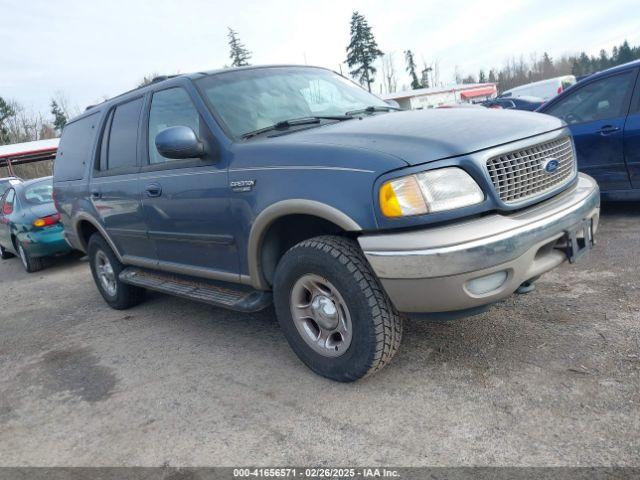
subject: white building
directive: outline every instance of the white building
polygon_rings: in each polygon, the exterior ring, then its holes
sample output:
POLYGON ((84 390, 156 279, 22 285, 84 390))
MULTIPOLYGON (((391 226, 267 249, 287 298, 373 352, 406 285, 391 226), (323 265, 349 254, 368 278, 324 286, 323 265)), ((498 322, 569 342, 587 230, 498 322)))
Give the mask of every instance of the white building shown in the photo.
POLYGON ((495 98, 497 94, 497 88, 495 83, 477 83, 475 84, 463 84, 445 87, 432 87, 398 92, 380 96, 385 100, 395 100, 404 109, 421 109, 438 107, 445 104, 468 103, 477 103, 491 98, 495 98))

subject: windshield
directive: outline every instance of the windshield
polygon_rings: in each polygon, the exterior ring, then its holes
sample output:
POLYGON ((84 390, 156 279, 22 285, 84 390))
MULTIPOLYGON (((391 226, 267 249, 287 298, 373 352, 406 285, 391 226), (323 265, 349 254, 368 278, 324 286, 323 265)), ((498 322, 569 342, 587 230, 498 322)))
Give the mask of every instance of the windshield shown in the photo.
POLYGON ((292 67, 273 67, 231 71, 211 75, 196 81, 198 86, 233 136, 237 137, 288 120, 315 116, 319 117, 343 115, 347 112, 373 107, 389 107, 384 101, 367 92, 350 81, 332 72, 316 68, 292 67))
POLYGON ((40 205, 53 202, 52 194, 53 190, 52 180, 48 179, 40 182, 34 183, 26 187, 25 188, 23 194, 24 198, 29 204, 36 205, 40 205))

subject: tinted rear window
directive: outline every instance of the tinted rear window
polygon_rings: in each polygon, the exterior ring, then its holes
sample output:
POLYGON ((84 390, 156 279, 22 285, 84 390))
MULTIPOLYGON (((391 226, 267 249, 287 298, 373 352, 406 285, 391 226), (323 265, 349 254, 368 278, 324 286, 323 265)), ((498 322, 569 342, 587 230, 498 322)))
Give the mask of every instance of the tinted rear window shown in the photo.
POLYGON ((23 192, 23 197, 26 201, 28 203, 32 205, 41 205, 53 202, 52 193, 53 189, 52 180, 49 179, 44 181, 31 184, 26 187, 23 192))
POLYGON ((125 167, 131 167, 136 165, 137 151, 138 126, 143 100, 140 98, 117 106, 114 113, 109 133, 107 160, 107 170, 125 167))
POLYGON ((98 112, 68 124, 64 129, 54 164, 54 174, 56 181, 78 180, 83 178, 84 168, 91 155, 92 148, 96 135, 97 130, 98 112))

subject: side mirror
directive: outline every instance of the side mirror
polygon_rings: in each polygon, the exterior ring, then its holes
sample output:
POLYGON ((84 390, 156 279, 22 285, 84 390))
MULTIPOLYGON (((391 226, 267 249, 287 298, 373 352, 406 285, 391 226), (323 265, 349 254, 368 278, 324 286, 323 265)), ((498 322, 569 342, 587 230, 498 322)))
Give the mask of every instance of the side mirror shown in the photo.
POLYGON ((155 136, 155 144, 158 151, 162 156, 173 159, 177 159, 200 158, 204 156, 205 152, 204 147, 194 132, 190 127, 182 126, 175 126, 163 130, 155 136))

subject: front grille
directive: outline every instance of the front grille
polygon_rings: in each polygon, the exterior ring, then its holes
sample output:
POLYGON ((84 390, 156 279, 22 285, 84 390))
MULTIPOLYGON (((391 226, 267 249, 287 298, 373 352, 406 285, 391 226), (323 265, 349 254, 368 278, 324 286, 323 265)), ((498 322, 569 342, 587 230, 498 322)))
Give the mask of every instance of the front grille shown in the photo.
POLYGON ((572 143, 570 137, 564 137, 559 139, 542 143, 491 158, 487 162, 487 168, 493 184, 501 200, 507 204, 519 203, 545 194, 571 181, 576 171, 576 163, 572 143), (545 164, 552 159, 558 160, 558 167, 554 172, 548 173, 545 169, 545 164))

